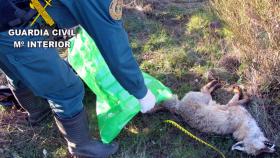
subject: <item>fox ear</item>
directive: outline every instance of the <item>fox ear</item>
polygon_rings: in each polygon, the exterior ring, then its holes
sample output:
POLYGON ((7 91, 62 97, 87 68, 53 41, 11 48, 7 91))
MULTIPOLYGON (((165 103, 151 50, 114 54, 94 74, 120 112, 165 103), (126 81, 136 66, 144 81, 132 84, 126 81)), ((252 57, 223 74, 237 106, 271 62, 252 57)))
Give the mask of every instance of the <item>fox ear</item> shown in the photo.
POLYGON ((243 150, 245 150, 244 143, 245 142, 241 141, 239 142, 238 142, 232 146, 231 150, 245 151, 243 150))

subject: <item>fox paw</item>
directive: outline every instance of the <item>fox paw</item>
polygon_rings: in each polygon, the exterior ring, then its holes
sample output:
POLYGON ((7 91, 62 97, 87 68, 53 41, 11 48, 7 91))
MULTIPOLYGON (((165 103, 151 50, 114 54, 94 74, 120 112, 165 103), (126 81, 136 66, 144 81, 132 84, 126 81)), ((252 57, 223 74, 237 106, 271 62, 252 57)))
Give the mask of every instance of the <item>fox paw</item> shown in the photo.
POLYGON ((236 84, 232 86, 232 91, 236 94, 242 94, 242 87, 239 85, 236 84))

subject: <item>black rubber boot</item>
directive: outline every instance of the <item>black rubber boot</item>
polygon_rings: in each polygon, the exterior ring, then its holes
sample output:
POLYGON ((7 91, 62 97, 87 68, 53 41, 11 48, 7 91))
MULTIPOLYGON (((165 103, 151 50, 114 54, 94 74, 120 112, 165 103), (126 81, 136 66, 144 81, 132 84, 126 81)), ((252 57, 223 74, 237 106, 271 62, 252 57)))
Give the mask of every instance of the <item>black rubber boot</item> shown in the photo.
POLYGON ((56 116, 55 119, 59 129, 61 133, 62 133, 68 144, 68 149, 71 154, 76 157, 81 158, 106 158, 117 152, 117 151, 119 147, 117 143, 108 144, 104 144, 96 140, 93 140, 90 135, 86 112, 83 110, 82 112, 77 115, 73 118, 69 119, 61 119, 56 116))
POLYGON ((36 125, 38 124, 44 119, 48 116, 50 115, 51 109, 49 104, 47 100, 40 97, 35 96, 29 89, 23 89, 15 90, 11 89, 16 99, 21 107, 28 113, 28 117, 27 119, 30 123, 32 125, 36 125))

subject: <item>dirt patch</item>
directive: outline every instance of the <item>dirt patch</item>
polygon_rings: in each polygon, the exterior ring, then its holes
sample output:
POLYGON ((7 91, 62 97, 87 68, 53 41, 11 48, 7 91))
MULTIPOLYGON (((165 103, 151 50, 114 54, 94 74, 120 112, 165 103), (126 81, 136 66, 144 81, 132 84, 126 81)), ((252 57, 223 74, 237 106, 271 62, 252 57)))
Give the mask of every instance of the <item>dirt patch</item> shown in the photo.
POLYGON ((67 152, 64 156, 55 153, 62 145, 63 147, 65 143, 60 135, 54 123, 51 118, 51 117, 43 122, 40 126, 31 126, 26 120, 27 114, 22 111, 13 108, 5 111, 0 111, 0 155, 5 158, 12 157, 19 157, 17 158, 26 157, 32 158, 39 157, 53 157, 55 154, 57 158, 61 156, 63 157, 67 156, 67 152), (46 154, 43 153, 44 150, 46 154))

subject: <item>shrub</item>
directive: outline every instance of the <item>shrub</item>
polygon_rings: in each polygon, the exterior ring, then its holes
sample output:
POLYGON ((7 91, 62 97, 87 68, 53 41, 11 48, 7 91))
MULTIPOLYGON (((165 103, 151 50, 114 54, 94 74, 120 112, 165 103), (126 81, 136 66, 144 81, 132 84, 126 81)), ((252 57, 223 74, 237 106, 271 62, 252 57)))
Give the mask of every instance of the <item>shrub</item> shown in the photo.
POLYGON ((280 29, 280 4, 279 0, 252 0, 248 1, 240 0, 211 0, 211 3, 217 11, 219 16, 228 26, 232 32, 233 37, 232 42, 236 52, 240 58, 243 65, 242 72, 250 86, 250 90, 255 94, 268 94, 276 99, 276 98, 280 97, 280 29))

